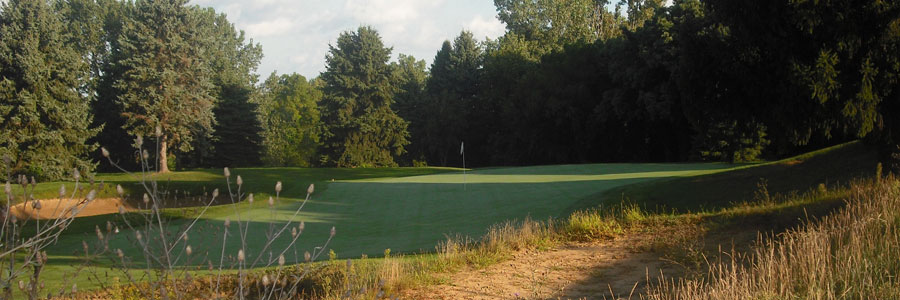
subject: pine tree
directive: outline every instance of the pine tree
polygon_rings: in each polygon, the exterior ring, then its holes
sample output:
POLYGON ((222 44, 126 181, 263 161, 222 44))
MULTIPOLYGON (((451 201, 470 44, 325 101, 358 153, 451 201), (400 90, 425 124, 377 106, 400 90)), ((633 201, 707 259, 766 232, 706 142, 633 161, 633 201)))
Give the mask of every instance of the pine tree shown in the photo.
POLYGON ((336 45, 332 45, 326 59, 326 71, 322 74, 324 98, 321 103, 322 119, 327 130, 323 146, 324 162, 341 167, 380 166, 396 166, 394 158, 404 153, 408 141, 407 122, 398 116, 391 108, 396 87, 392 83, 392 71, 388 62, 392 50, 384 46, 378 33, 370 27, 361 27, 355 32, 345 32, 338 37, 336 45))
POLYGON ((119 40, 123 59, 120 64, 124 69, 124 75, 116 83, 121 92, 118 101, 126 118, 126 127, 131 135, 156 136, 158 140, 158 172, 164 173, 169 171, 168 158, 170 146, 185 152, 191 150, 191 142, 197 131, 212 130, 214 119, 212 111, 214 99, 211 93, 213 85, 209 75, 210 71, 203 52, 210 40, 202 33, 200 14, 185 6, 188 0, 167 0, 157 1, 144 0, 136 2, 133 18, 125 23, 122 35, 119 40))
POLYGON ((262 131, 261 121, 257 112, 257 104, 251 101, 251 97, 256 91, 255 85, 258 79, 256 69, 263 55, 261 46, 245 39, 244 31, 237 31, 224 14, 218 14, 211 8, 201 10, 206 35, 214 40, 204 52, 212 70, 211 79, 215 87, 213 93, 217 101, 213 110, 216 121, 212 132, 201 132, 200 138, 196 139, 193 147, 195 151, 191 155, 196 166, 251 166, 260 164, 262 131))
POLYGON ((458 145, 474 134, 479 134, 478 129, 470 128, 470 122, 476 113, 475 108, 480 86, 483 51, 469 31, 462 31, 453 43, 445 41, 436 55, 431 68, 431 75, 428 79, 426 89, 429 96, 425 129, 426 133, 422 135, 422 141, 431 160, 442 166, 449 165, 456 153, 454 145, 458 145))
POLYGON ((395 74, 395 80, 399 87, 395 97, 394 109, 400 117, 409 122, 408 128, 411 143, 407 147, 408 151, 402 164, 412 164, 421 163, 426 161, 424 150, 425 144, 420 142, 423 138, 425 125, 429 117, 426 112, 428 101, 425 91, 426 80, 428 76, 426 69, 426 64, 424 60, 417 60, 412 56, 399 54, 397 63, 391 65, 395 74))
POLYGON ((2 166, 12 173, 26 174, 46 179, 60 179, 70 174, 73 167, 89 172, 95 165, 85 158, 96 146, 86 142, 99 131, 90 126, 92 118, 88 99, 79 88, 86 86, 87 66, 81 59, 78 52, 68 42, 72 40, 59 14, 44 0, 10 0, 2 5, 0 12, 0 92, 0 155, 10 157, 12 166, 2 166))

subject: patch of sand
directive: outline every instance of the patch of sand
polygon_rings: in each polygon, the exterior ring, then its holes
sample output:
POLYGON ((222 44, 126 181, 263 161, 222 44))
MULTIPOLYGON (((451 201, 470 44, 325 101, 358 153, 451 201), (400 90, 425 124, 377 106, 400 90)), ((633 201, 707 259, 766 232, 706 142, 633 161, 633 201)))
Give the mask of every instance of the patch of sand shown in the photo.
POLYGON ((119 210, 118 206, 124 206, 128 211, 133 210, 128 206, 123 204, 122 200, 118 198, 98 198, 86 204, 83 203, 84 199, 45 199, 39 200, 42 208, 38 210, 33 209, 32 200, 25 203, 20 203, 13 206, 10 211, 19 219, 53 219, 68 216, 73 209, 81 208, 76 217, 92 216, 104 214, 117 213, 119 210))
POLYGON ((516 253, 510 260, 480 269, 463 271, 449 275, 448 283, 426 287, 422 289, 410 291, 402 298, 413 299, 630 299, 639 299, 647 283, 648 273, 650 278, 655 278, 662 272, 666 274, 678 271, 654 254, 637 250, 639 245, 646 238, 639 236, 626 236, 610 241, 568 245, 561 248, 548 251, 524 251, 516 253))

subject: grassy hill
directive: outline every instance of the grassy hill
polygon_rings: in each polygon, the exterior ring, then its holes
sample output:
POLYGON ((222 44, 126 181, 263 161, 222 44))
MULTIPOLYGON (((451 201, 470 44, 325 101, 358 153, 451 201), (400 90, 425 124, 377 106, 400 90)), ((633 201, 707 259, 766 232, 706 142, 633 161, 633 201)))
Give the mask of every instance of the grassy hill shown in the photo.
MULTIPOLYGON (((417 168, 375 169, 327 169, 261 168, 232 170, 233 178, 241 174, 245 183, 242 190, 256 193, 256 203, 216 206, 207 211, 190 234, 194 252, 218 262, 225 220, 248 220, 247 251, 252 258, 258 255, 266 239, 266 232, 290 219, 300 205, 308 184, 316 183, 316 192, 295 221, 305 221, 307 225, 302 237, 289 253, 288 263, 302 261, 302 253, 322 244, 332 226, 337 227, 337 235, 329 246, 340 258, 379 257, 389 248, 395 253, 429 252, 450 233, 479 238, 492 225, 515 219, 566 218, 573 210, 620 203, 624 197, 645 207, 685 212, 726 208, 737 202, 752 199, 761 178, 767 179, 769 193, 781 193, 812 188, 824 183, 831 185, 842 183, 858 175, 873 173, 876 162, 874 152, 858 142, 833 147, 775 162, 751 165, 734 165, 717 163, 673 164, 600 164, 543 166, 473 170, 463 173, 457 169, 417 168), (272 193, 275 181, 282 181, 284 186, 281 198, 273 208, 265 204, 265 199, 272 193)), ((96 226, 118 220, 117 214, 80 218, 48 253, 51 257, 46 274, 49 283, 62 281, 83 240, 91 240, 96 226)), ((221 170, 198 170, 157 176, 161 186, 177 187, 196 195, 216 187, 226 192, 221 170)), ((112 249, 122 248, 128 257, 140 257, 140 250, 133 246, 134 231, 124 229, 109 242, 112 249)), ((169 229, 175 230, 189 223, 188 217, 197 210, 170 209, 169 229)), ((225 245, 225 257, 233 257, 240 245, 236 230, 233 226, 228 229, 232 236, 225 245)), ((97 177, 104 180, 134 187, 135 181, 120 174, 104 174, 97 177)), ((288 238, 275 241, 273 249, 282 249, 289 244, 288 238)), ((90 287, 97 284, 79 279, 79 286, 90 287)), ((112 271, 108 262, 99 261, 102 270, 112 271)))
POLYGON ((567 211, 589 208, 598 205, 614 205, 625 201, 638 204, 648 210, 666 212, 688 212, 709 211, 730 207, 736 203, 755 200, 755 195, 761 188, 760 184, 764 183, 770 195, 785 194, 793 192, 803 192, 823 184, 831 188, 848 184, 850 180, 862 176, 873 175, 878 162, 876 150, 857 141, 827 148, 772 162, 742 166, 723 172, 649 182, 612 188, 583 199, 571 207, 567 211))

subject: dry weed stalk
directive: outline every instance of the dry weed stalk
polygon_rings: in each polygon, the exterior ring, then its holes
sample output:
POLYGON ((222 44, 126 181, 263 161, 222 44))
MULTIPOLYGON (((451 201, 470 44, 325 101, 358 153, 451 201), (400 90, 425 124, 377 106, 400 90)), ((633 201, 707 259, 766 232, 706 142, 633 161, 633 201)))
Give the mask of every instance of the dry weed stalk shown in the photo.
POLYGON ((900 250, 900 192, 900 181, 895 177, 890 176, 877 180, 854 183, 851 188, 852 194, 845 208, 812 224, 782 234, 763 243, 747 256, 731 255, 730 261, 720 261, 710 264, 706 276, 698 279, 668 280, 662 276, 649 290, 648 299, 900 299, 900 261, 896 258, 900 250))
MULTIPOLYGON (((279 224, 275 221, 275 202, 279 201, 282 188, 280 180, 275 186, 275 198, 269 197, 269 208, 272 218, 265 233, 266 240, 260 249, 248 249, 248 234, 258 235, 263 233, 250 233, 252 220, 244 219, 240 211, 253 208, 253 194, 248 194, 243 190, 244 180, 239 174, 233 184, 229 168, 223 169, 229 202, 234 212, 235 220, 228 219, 218 228, 222 233, 220 256, 217 261, 208 254, 200 255, 191 244, 190 236, 204 233, 198 224, 220 195, 218 188, 203 196, 199 212, 179 227, 164 212, 166 200, 175 201, 179 199, 166 199, 169 194, 149 175, 153 172, 147 151, 142 149, 143 139, 139 137, 135 140, 136 149, 141 165, 141 174, 134 174, 124 169, 111 159, 105 148, 102 152, 111 165, 135 179, 143 190, 141 209, 135 213, 129 213, 120 208, 118 221, 105 235, 97 228, 98 245, 91 251, 85 242, 85 262, 107 258, 128 281, 127 285, 141 298, 153 299, 235 298, 272 299, 294 298, 300 291, 299 284, 310 272, 309 263, 304 269, 286 267, 285 255, 293 254, 296 261, 300 261, 296 245, 306 225, 298 220, 299 214, 314 192, 314 186, 310 184, 305 198, 286 222, 279 224), (199 294, 190 287, 196 282, 191 273, 201 265, 208 266, 210 271, 214 271, 215 285, 204 294, 199 294), (141 254, 137 257, 131 257, 122 248, 110 249, 110 240, 119 233, 118 228, 120 224, 134 233, 125 237, 141 254), (231 254, 226 252, 228 238, 237 239, 241 247, 231 254), (286 236, 290 232, 290 243, 283 248, 275 249, 275 241, 286 236), (258 280, 252 280, 249 272, 257 268, 265 268, 258 280), (227 270, 237 270, 237 275, 228 274, 227 270)), ((329 237, 322 245, 302 255, 307 263, 319 259, 336 233, 333 226, 329 237)), ((126 196, 122 187, 117 185, 117 192, 124 203, 126 196)), ((94 272, 93 277, 103 284, 99 274, 94 272)))
MULTIPOLYGON (((83 195, 78 192, 83 188, 80 173, 77 169, 73 169, 74 187, 71 193, 67 193, 64 183, 59 190, 59 199, 81 199, 77 204, 59 211, 60 207, 56 206, 51 215, 60 217, 43 221, 38 217, 44 208, 40 200, 34 199, 34 190, 37 184, 34 176, 29 179, 24 175, 17 176, 17 183, 21 186, 22 194, 18 198, 12 190, 12 184, 8 181, 4 184, 5 202, 0 205, 0 254, 0 299, 11 299, 15 296, 16 286, 26 299, 36 299, 45 296, 50 297, 54 294, 61 295, 69 291, 65 289, 46 291, 45 286, 41 279, 42 272, 49 259, 45 249, 56 242, 60 236, 82 210, 95 199, 97 189, 103 189, 104 183, 97 185, 91 180, 88 193, 83 195), (25 219, 18 218, 12 210, 17 199, 22 200, 22 208, 31 207, 33 213, 25 213, 25 219)), ((8 165, 10 161, 8 157, 4 157, 4 162, 8 165)), ((77 290, 77 286, 73 284, 71 290, 77 290)), ((7 173, 7 178, 12 178, 12 174, 7 173)), ((64 281, 63 286, 68 285, 64 281)))

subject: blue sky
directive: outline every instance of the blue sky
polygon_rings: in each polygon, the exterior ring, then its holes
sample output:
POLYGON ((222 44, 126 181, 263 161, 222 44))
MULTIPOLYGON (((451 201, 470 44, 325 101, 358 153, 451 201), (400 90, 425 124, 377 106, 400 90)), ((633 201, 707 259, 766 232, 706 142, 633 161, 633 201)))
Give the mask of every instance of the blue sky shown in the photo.
POLYGON ((394 59, 398 53, 411 55, 430 63, 444 40, 451 40, 464 29, 471 30, 478 41, 487 37, 494 38, 503 34, 506 27, 496 19, 496 11, 492 0, 349 0, 327 1, 293 0, 192 0, 192 4, 213 7, 218 12, 227 14, 228 18, 237 28, 245 31, 248 37, 261 44, 265 55, 260 64, 258 72, 263 80, 274 70, 280 74, 297 72, 310 79, 325 70, 325 57, 329 44, 334 42, 341 32, 355 29, 362 25, 368 25, 378 30, 386 46, 393 47, 394 59))

